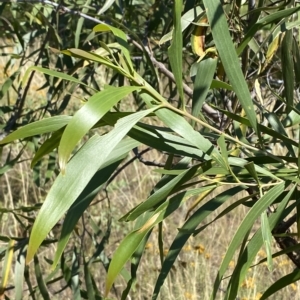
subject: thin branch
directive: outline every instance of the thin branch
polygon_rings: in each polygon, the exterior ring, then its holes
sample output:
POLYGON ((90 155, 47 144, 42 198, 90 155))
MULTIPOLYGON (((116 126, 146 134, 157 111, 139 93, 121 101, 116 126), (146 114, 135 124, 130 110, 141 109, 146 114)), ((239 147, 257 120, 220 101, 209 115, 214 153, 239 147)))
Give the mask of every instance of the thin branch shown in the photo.
MULTIPOLYGON (((289 236, 285 236, 281 237, 282 236, 275 236, 278 234, 283 234, 287 232, 294 222, 295 224, 297 217, 295 213, 289 220, 285 221, 283 221, 276 226, 273 230, 272 232, 277 243, 280 247, 283 251, 284 250, 293 246, 297 245, 298 243, 296 240, 289 236)), ((300 268, 300 251, 298 250, 286 253, 289 258, 297 267, 298 268, 300 268)))
MULTIPOLYGON (((176 83, 176 81, 173 73, 169 70, 168 70, 164 64, 156 60, 149 48, 148 46, 144 46, 144 47, 148 53, 150 58, 152 62, 157 68, 160 72, 169 78, 172 82, 176 83)), ((205 102, 202 107, 204 112, 208 115, 215 121, 219 123, 220 121, 219 113, 207 104, 205 102)), ((193 91, 187 84, 183 83, 183 86, 184 92, 188 97, 192 98, 193 96, 193 91)), ((132 44, 138 48, 138 49, 143 50, 143 47, 137 42, 131 39, 132 44)))
MULTIPOLYGON (((20 3, 22 2, 41 3, 51 5, 58 8, 61 11, 70 13, 74 15, 78 15, 84 18, 94 22, 98 24, 104 24, 106 23, 100 20, 83 13, 77 10, 73 10, 61 5, 61 4, 56 3, 49 0, 35 0, 31 1, 25 0, 19 0, 16 2, 20 3)), ((172 72, 166 68, 164 64, 156 60, 151 53, 150 49, 146 47, 145 48, 149 54, 151 60, 153 64, 157 67, 159 71, 170 79, 176 84, 175 78, 172 72)), ((220 123, 220 117, 217 111, 212 108, 208 104, 204 103, 202 108, 205 113, 216 122, 220 123)), ((187 85, 183 82, 183 88, 185 93, 188 97, 192 98, 193 94, 193 90, 187 85)), ((130 38, 131 41, 138 49, 143 50, 143 47, 137 42, 130 38)))

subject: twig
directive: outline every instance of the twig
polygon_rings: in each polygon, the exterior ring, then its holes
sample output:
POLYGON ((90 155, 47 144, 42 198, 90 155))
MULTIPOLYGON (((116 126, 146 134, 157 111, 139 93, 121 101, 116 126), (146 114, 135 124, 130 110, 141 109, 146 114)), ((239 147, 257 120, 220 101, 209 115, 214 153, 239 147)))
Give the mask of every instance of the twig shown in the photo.
MULTIPOLYGON (((298 243, 296 240, 289 236, 283 236, 285 237, 279 236, 275 236, 278 234, 282 234, 287 232, 292 225, 292 224, 296 222, 297 217, 295 213, 289 220, 285 221, 283 221, 276 226, 272 232, 277 243, 280 247, 283 251, 284 250, 293 246, 297 245, 298 243)), ((300 268, 300 251, 298 250, 299 251, 294 251, 286 253, 290 260, 298 267, 296 268, 300 268)))
POLYGON ((165 167, 165 164, 158 163, 154 161, 149 161, 144 159, 142 155, 152 149, 150 148, 148 148, 142 151, 143 152, 138 152, 138 148, 134 148, 133 151, 137 159, 142 163, 147 166, 164 167, 165 167))
MULTIPOLYGON (((31 85, 31 82, 35 73, 35 71, 33 71, 30 75, 30 76, 27 83, 23 93, 22 94, 22 90, 21 85, 18 89, 18 97, 14 108, 14 112, 7 123, 0 138, 2 139, 14 128, 19 117, 21 116, 22 112, 25 102, 27 94, 31 85)), ((38 65, 40 60, 42 59, 43 52, 47 44, 50 32, 48 32, 40 49, 39 54, 34 64, 36 66, 38 65)))
MULTIPOLYGON (((46 4, 51 5, 58 8, 62 11, 77 15, 94 22, 98 24, 104 24, 106 23, 95 18, 81 12, 77 10, 75 11, 68 8, 57 3, 53 2, 49 0, 35 0, 31 1, 25 0, 19 0, 18 3, 25 2, 30 2, 34 3, 34 2, 46 4)), ((156 60, 153 56, 150 51, 146 46, 145 48, 148 52, 149 50, 149 55, 152 62, 158 69, 159 71, 165 75, 175 83, 175 78, 172 72, 166 68, 166 66, 162 63, 156 60)), ((215 121, 219 123, 220 123, 220 120, 218 112, 209 106, 208 104, 204 103, 202 108, 205 113, 215 121)), ((183 82, 183 87, 185 94, 191 98, 192 98, 193 94, 193 90, 187 85, 183 82)), ((143 50, 143 47, 137 42, 132 39, 131 40, 131 41, 138 49, 143 50)))
POLYGON ((125 168, 131 164, 137 159, 142 163, 146 165, 148 165, 160 167, 164 167, 164 165, 160 164, 154 162, 146 161, 141 156, 151 150, 153 149, 149 147, 148 148, 143 150, 140 153, 136 148, 132 150, 134 151, 135 156, 128 161, 113 174, 106 184, 106 188, 125 168))
MULTIPOLYGON (((172 82, 176 83, 174 75, 170 70, 168 70, 164 64, 156 60, 149 48, 148 46, 144 46, 152 62, 157 68, 160 72, 169 78, 172 82)), ((205 102, 202 107, 204 112, 208 115, 215 121, 219 123, 220 122, 219 113, 207 104, 205 102)), ((183 83, 183 89, 186 95, 191 98, 193 97, 193 91, 187 84, 183 83)), ((143 47, 137 42, 131 39, 132 44, 138 48, 138 49, 143 50, 143 47)))

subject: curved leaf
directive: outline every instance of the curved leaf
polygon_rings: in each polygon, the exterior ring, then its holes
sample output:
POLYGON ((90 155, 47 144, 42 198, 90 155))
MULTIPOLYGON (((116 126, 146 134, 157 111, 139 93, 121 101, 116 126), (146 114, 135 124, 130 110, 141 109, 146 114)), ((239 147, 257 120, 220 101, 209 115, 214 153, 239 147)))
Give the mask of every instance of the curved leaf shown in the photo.
POLYGON ((112 286, 113 283, 123 267, 136 250, 140 244, 152 228, 159 223, 169 216, 181 205, 187 200, 186 198, 199 193, 207 188, 205 187, 198 189, 194 189, 180 193, 162 204, 153 212, 148 212, 144 215, 140 215, 143 221, 141 227, 133 231, 123 239, 121 243, 115 252, 109 267, 106 283, 106 290, 105 294, 107 295, 112 286))
POLYGON ((100 167, 104 165, 108 159, 112 151, 119 143, 133 126, 141 119, 159 107, 154 108, 139 112, 129 116, 125 117, 118 121, 114 129, 103 137, 95 136, 88 141, 78 152, 68 164, 66 170, 67 171, 65 176, 60 175, 58 176, 49 192, 34 223, 30 237, 26 260, 27 264, 32 259, 42 242, 50 231, 75 201, 87 185, 90 180, 100 167), (95 155, 95 149, 101 149, 101 155, 95 155))
POLYGON ((171 45, 168 50, 169 57, 171 68, 173 72, 176 83, 177 89, 180 97, 182 108, 185 108, 183 89, 182 66, 182 47, 183 47, 181 27, 181 18, 182 4, 182 0, 174 0, 174 12, 173 16, 174 22, 174 26, 171 45))
POLYGON ((295 269, 293 272, 285 276, 284 276, 278 280, 272 285, 268 288, 260 298, 262 300, 269 298, 272 295, 281 289, 299 280, 300 280, 300 271, 299 269, 295 269))
POLYGON ((157 279, 153 293, 152 300, 158 299, 157 298, 160 290, 166 278, 172 267, 182 248, 189 238, 194 232, 197 226, 208 216, 229 199, 233 196, 245 189, 244 187, 235 187, 217 195, 215 198, 209 201, 198 209, 185 223, 180 229, 172 244, 164 261, 162 267, 161 271, 157 279))
POLYGON ((89 88, 89 86, 80 80, 76 78, 65 73, 37 66, 30 66, 26 71, 22 79, 22 85, 24 86, 31 71, 38 71, 51 76, 71 82, 77 83, 86 87, 89 88))
POLYGON ((104 13, 114 4, 115 0, 106 0, 106 1, 97 14, 100 15, 104 13))
MULTIPOLYGON (((266 16, 257 21, 249 30, 246 34, 242 42, 238 48, 237 50, 237 54, 240 55, 248 44, 249 42, 259 30, 266 26, 279 20, 281 20, 292 15, 298 11, 299 11, 300 7, 298 6, 299 7, 289 8, 285 8, 276 12, 266 16)), ((277 10, 280 7, 276 7, 277 10)), ((285 5, 287 4, 282 4, 285 5)))
POLYGON ((197 65, 197 72, 194 84, 193 96, 192 101, 192 114, 196 117, 198 117, 203 105, 206 98, 208 92, 212 83, 212 80, 216 69, 217 63, 217 58, 210 58, 209 56, 209 58, 201 60, 197 65))
MULTIPOLYGON (((182 33, 201 13, 203 13, 203 9, 199 6, 196 6, 185 13, 181 18, 181 27, 182 33)), ((159 42, 160 45, 169 41, 172 39, 173 30, 173 28, 171 32, 169 32, 162 37, 159 42)))
MULTIPOLYGON (((236 297, 239 288, 242 282, 245 278, 249 268, 254 260, 257 253, 263 244, 263 239, 261 227, 254 235, 250 240, 236 265, 235 269, 233 273, 229 284, 230 286, 227 291, 226 299, 232 299, 236 297)), ((269 222, 271 230, 273 229, 278 222, 286 217, 295 207, 295 203, 291 205, 286 209, 287 204, 291 198, 296 187, 296 185, 294 185, 289 192, 280 202, 276 210, 269 218, 269 222)))
POLYGON ((218 272, 217 276, 215 280, 213 292, 211 298, 215 298, 217 292, 221 281, 228 266, 235 252, 239 246, 245 236, 249 230, 253 225, 254 222, 258 217, 268 206, 272 204, 275 200, 283 191, 285 186, 283 181, 268 191, 260 200, 255 203, 255 204, 250 210, 240 225, 235 234, 228 248, 218 272))
POLYGON ((112 87, 104 90, 92 96, 88 101, 74 116, 68 124, 63 133, 59 146, 58 150, 59 158, 59 164, 62 172, 64 172, 66 164, 70 156, 76 145, 85 134, 119 101, 130 93, 138 89, 138 87, 132 87, 124 86, 116 88, 112 87))
POLYGON ((72 117, 61 115, 63 116, 57 116, 49 118, 34 122, 23 127, 17 130, 10 134, 2 140, 1 139, 0 144, 4 144, 9 143, 17 139, 21 139, 37 135, 51 132, 56 131, 63 127, 67 125, 72 118, 72 117))
POLYGON ((8 243, 6 250, 5 256, 2 268, 2 276, 0 286, 0 297, 3 298, 5 294, 5 290, 6 290, 9 278, 9 274, 11 269, 14 251, 14 247, 16 243, 16 241, 14 240, 10 240, 8 243))
MULTIPOLYGON (((166 125, 193 145, 202 151, 208 156, 212 159, 218 161, 222 161, 222 157, 216 147, 206 138, 201 135, 198 131, 194 130, 192 126, 181 116, 170 110, 166 108, 159 109, 155 113, 166 125)), ((153 106, 152 102, 153 98, 149 95, 145 93, 141 93, 141 96, 144 100, 150 107, 153 106)))
POLYGON ((124 238, 119 246, 115 252, 113 257, 109 266, 106 282, 105 295, 107 296, 117 276, 120 272, 125 264, 136 250, 148 232, 157 224, 162 221, 161 213, 154 213, 141 228, 132 232, 124 238))
POLYGON ((284 95, 286 100, 287 108, 287 112, 288 114, 291 110, 294 102, 294 84, 295 86, 294 74, 293 53, 292 54, 293 38, 293 32, 292 30, 288 30, 285 34, 282 42, 281 51, 282 74, 284 83, 284 95))
POLYGON ((117 168, 121 162, 126 156, 128 152, 139 145, 139 143, 131 139, 125 139, 120 142, 117 148, 113 150, 109 158, 106 162, 95 174, 82 192, 70 208, 64 220, 59 241, 57 247, 52 267, 56 266, 63 252, 71 234, 80 217, 100 190, 102 189, 104 184, 105 184, 112 174, 117 168))
POLYGON ((40 160, 46 155, 50 153, 59 146, 59 142, 61 138, 64 128, 61 129, 53 133, 50 138, 45 141, 38 150, 33 158, 31 162, 31 168, 33 168, 37 163, 40 160))
POLYGON ((121 47, 122 49, 122 53, 124 56, 128 65, 129 69, 131 75, 133 75, 134 71, 133 65, 130 57, 129 46, 127 42, 127 37, 125 33, 121 30, 117 28, 107 24, 99 24, 93 28, 93 31, 96 32, 102 32, 111 31, 114 35, 115 36, 118 43, 121 47))
POLYGON ((220 57, 223 64, 224 69, 235 92, 242 106, 246 113, 250 123, 258 135, 258 127, 253 103, 248 87, 241 69, 239 60, 229 32, 227 23, 221 3, 219 0, 203 0, 204 4, 206 8, 207 15, 216 47, 218 51, 220 57))
POLYGON ((131 221, 134 220, 143 213, 159 204, 162 201, 168 197, 173 190, 177 187, 179 183, 185 182, 191 179, 196 173, 200 173, 198 170, 205 171, 211 167, 211 163, 209 162, 200 166, 196 165, 182 172, 160 188, 156 190, 153 194, 151 194, 149 198, 133 209, 123 217, 122 216, 121 220, 131 221))

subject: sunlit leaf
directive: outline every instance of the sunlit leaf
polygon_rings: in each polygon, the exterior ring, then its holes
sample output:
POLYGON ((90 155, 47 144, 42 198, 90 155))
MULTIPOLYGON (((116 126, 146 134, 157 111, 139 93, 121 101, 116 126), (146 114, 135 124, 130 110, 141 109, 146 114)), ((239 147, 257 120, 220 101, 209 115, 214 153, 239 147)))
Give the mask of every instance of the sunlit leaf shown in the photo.
POLYGON ((89 87, 89 86, 80 80, 74 77, 64 73, 57 71, 44 68, 36 66, 32 66, 28 68, 25 73, 22 80, 22 85, 26 85, 25 84, 30 73, 30 72, 34 71, 38 71, 45 74, 61 79, 71 82, 77 83, 84 86, 89 87))
MULTIPOLYGON (((80 34, 81 36, 83 26, 85 19, 84 17, 80 17, 78 21, 76 26, 75 37, 75 47, 77 48, 79 47, 80 39, 80 34)), ((89 7, 91 3, 91 0, 87 0, 82 8, 81 12, 85 14, 89 11, 89 7)))
POLYGON ((107 11, 110 7, 114 4, 115 0, 106 0, 105 4, 103 5, 97 14, 100 15, 107 11))
POLYGON ((121 30, 117 28, 107 24, 99 24, 93 28, 93 31, 98 32, 104 32, 111 31, 114 35, 115 36, 117 41, 122 48, 122 53, 126 59, 126 61, 127 63, 131 74, 133 74, 133 67, 132 62, 130 57, 129 46, 127 40, 126 34, 121 30))
POLYGON ((27 245, 26 245, 19 250, 15 264, 15 273, 14 277, 15 291, 15 298, 16 300, 20 300, 23 299, 23 292, 24 286, 23 288, 24 280, 25 260, 26 255, 26 251, 27 245))
MULTIPOLYGON (((268 25, 274 23, 279 20, 281 20, 292 15, 298 11, 299 11, 300 7, 298 6, 299 7, 290 8, 286 8, 278 11, 274 13, 268 15, 260 19, 254 24, 253 25, 246 34, 242 42, 238 48, 237 52, 239 56, 243 51, 249 42, 259 30, 268 25)), ((277 9, 280 7, 276 7, 277 9)))
POLYGON ((139 120, 157 109, 155 106, 154 108, 136 113, 132 115, 122 118, 116 125, 114 129, 107 134, 101 137, 95 136, 86 143, 76 154, 67 166, 65 176, 59 175, 50 190, 33 226, 30 237, 26 260, 27 264, 32 259, 38 248, 47 235, 64 214, 71 206, 87 185, 90 180, 100 167, 105 164, 111 153, 128 132, 139 120), (95 156, 95 149, 102 149, 101 155, 95 156))
POLYGON ((106 89, 100 92, 93 95, 87 102, 74 116, 70 121, 64 131, 62 135, 58 150, 59 158, 59 164, 62 172, 64 172, 66 164, 70 156, 76 145, 85 134, 116 104, 122 99, 130 93, 139 88, 137 87, 127 87, 125 86, 123 87, 106 89))
POLYGON ((5 255, 5 257, 2 268, 2 276, 0 286, 0 298, 4 298, 5 291, 8 283, 9 275, 9 274, 11 270, 12 262, 13 258, 15 241, 14 240, 10 240, 8 243, 5 255))
POLYGON ((75 227, 82 214, 88 207, 91 202, 96 196, 98 192, 102 189, 104 185, 121 162, 126 156, 130 150, 139 145, 139 143, 133 140, 129 139, 125 139, 120 142, 117 148, 113 150, 110 156, 102 167, 98 170, 70 208, 65 217, 62 228, 60 238, 58 242, 57 248, 54 259, 53 263, 53 267, 56 266, 66 246, 71 234, 75 227))
POLYGON ((46 118, 42 120, 31 123, 13 132, 6 137, 0 141, 0 144, 4 144, 9 143, 17 139, 21 139, 37 135, 51 132, 56 131, 63 127, 67 125, 68 123, 72 118, 72 117, 61 115, 63 116, 57 116, 49 118, 46 118))
MULTIPOLYGON (((181 18, 181 30, 184 31, 193 21, 196 17, 202 13, 203 13, 203 9, 199 6, 196 6, 185 13, 181 18)), ((173 32, 173 28, 172 31, 166 34, 160 39, 159 43, 160 45, 172 39, 173 32)))

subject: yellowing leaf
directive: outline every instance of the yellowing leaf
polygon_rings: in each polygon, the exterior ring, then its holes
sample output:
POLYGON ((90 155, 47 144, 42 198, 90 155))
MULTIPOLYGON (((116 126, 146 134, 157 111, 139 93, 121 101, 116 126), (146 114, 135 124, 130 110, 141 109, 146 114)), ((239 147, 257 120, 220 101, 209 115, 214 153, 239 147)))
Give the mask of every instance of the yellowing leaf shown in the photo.
POLYGON ((261 71, 262 73, 265 69, 270 63, 277 51, 280 43, 280 37, 282 36, 277 36, 270 44, 267 51, 266 58, 261 71))
MULTIPOLYGON (((191 44, 193 52, 201 58, 204 56, 205 56, 205 35, 207 30, 207 26, 201 26, 200 24, 197 26, 195 26, 195 28, 191 36, 191 44)), ((205 17, 201 19, 197 22, 200 23, 207 23, 207 18, 205 17)))

